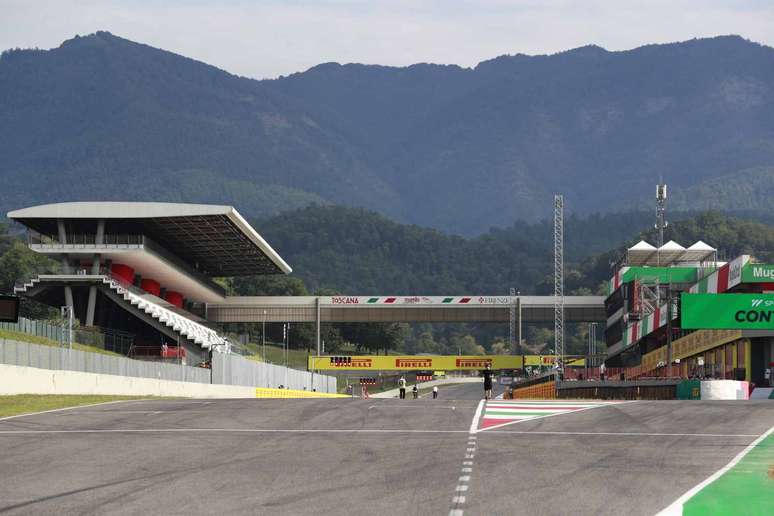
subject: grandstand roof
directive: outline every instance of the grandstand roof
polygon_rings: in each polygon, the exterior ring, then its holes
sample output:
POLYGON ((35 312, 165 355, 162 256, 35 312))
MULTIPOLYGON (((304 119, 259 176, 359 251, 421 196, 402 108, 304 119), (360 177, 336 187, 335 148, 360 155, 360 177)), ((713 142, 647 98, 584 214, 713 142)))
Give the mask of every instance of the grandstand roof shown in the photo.
POLYGON ((658 248, 642 240, 628 249, 625 256, 625 265, 632 266, 667 266, 676 265, 689 262, 702 262, 714 259, 716 255, 716 249, 701 241, 697 241, 687 249, 681 245, 671 240, 658 248))
POLYGON ((64 220, 68 234, 94 234, 97 220, 105 220, 105 234, 140 234, 148 236, 208 276, 231 276, 288 273, 293 270, 279 255, 232 206, 157 202, 67 202, 36 206, 9 212, 8 217, 23 224, 34 231, 57 237, 57 220, 64 220))

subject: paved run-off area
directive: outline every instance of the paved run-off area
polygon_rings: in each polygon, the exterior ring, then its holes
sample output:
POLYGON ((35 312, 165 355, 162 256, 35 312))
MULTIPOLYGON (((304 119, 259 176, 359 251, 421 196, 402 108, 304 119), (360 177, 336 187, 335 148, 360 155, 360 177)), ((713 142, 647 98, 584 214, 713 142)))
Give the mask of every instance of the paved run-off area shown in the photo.
POLYGON ((774 406, 769 402, 640 402, 606 405, 587 410, 521 422, 471 434, 471 423, 479 408, 479 385, 448 387, 437 400, 207 400, 131 401, 0 420, 0 514, 337 514, 504 514, 654 514, 720 468, 774 424, 774 406))

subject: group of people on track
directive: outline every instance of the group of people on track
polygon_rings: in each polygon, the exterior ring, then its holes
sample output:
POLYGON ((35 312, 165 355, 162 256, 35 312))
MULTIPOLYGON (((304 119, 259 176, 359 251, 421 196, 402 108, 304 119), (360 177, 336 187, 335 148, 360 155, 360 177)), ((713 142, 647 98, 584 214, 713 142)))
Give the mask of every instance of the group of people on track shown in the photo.
MULTIPOLYGON (((487 364, 486 368, 482 372, 484 383, 484 396, 486 400, 492 399, 492 378, 493 372, 490 365, 487 364)), ((398 382, 399 390, 399 399, 406 399, 406 392, 407 382, 405 377, 401 376, 398 382)), ((418 387, 415 383, 412 388, 413 399, 418 399, 418 387)), ((438 397, 438 387, 433 385, 432 392, 432 398, 435 399, 438 397)))

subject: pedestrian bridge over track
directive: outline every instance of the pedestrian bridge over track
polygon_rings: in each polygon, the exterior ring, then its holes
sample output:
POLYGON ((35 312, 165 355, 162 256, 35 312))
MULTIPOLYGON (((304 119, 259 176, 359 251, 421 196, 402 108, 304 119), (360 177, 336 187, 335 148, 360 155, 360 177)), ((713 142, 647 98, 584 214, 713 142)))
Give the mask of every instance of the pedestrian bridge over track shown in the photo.
MULTIPOLYGON (((520 321, 528 323, 539 323, 554 322, 555 296, 494 296, 478 295, 474 296, 303 296, 269 297, 228 297, 222 302, 207 304, 206 319, 211 322, 225 323, 232 322, 509 322, 510 310, 514 308, 520 321)), ((591 322, 605 320, 604 296, 564 296, 565 322, 591 322)))

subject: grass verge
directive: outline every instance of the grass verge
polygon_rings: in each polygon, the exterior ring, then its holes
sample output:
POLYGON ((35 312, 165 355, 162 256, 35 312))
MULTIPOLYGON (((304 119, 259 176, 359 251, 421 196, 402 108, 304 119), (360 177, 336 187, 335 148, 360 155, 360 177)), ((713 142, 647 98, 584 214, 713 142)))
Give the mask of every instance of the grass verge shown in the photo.
POLYGON ((25 394, 21 395, 0 396, 0 417, 4 417, 43 411, 76 406, 123 400, 148 399, 148 397, 136 396, 83 395, 30 395, 25 394))
MULTIPOLYGON (((309 355, 306 350, 290 349, 288 352, 287 363, 288 367, 300 370, 307 371, 308 357, 309 355)), ((284 365, 284 359, 282 346, 266 344, 266 361, 278 365, 284 365)), ((263 361, 262 356, 263 347, 259 345, 251 345, 247 348, 255 354, 245 358, 258 361, 263 361)))
MULTIPOLYGON (((10 330, 0 330, 0 339, 5 339, 41 345, 56 347, 60 347, 60 343, 41 336, 36 336, 10 330)), ((73 343, 73 349, 83 351, 115 356, 124 356, 117 353, 92 346, 77 343, 73 343)))

